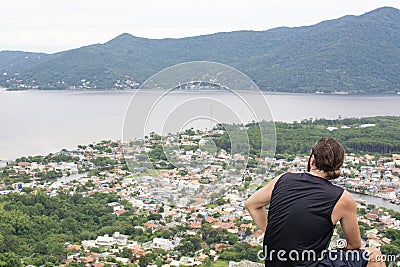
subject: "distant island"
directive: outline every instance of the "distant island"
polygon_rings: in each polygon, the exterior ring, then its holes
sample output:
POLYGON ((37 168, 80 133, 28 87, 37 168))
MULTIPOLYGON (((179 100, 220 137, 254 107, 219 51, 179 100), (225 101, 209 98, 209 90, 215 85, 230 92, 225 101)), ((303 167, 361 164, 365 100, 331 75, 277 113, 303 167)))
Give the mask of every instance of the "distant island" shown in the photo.
POLYGON ((82 89, 86 90, 107 89, 134 89, 139 87, 147 78, 169 66, 190 61, 212 61, 229 65, 245 73, 263 90, 267 91, 305 93, 378 94, 382 93, 397 94, 400 90, 400 10, 389 7, 383 7, 359 16, 346 16, 338 19, 322 22, 315 25, 294 28, 282 27, 264 31, 239 31, 176 39, 149 39, 136 37, 125 33, 103 44, 96 44, 52 54, 24 52, 20 51, 0 51, 0 86, 13 90, 36 89, 82 89))

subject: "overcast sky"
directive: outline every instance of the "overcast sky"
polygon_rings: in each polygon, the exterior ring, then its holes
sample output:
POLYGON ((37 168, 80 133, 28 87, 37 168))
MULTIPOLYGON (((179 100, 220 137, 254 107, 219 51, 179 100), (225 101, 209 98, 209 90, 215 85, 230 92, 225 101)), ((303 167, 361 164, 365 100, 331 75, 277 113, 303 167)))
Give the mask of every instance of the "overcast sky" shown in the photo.
POLYGON ((281 26, 298 26, 311 25, 324 20, 339 18, 345 15, 359 15, 382 6, 390 6, 400 9, 400 0, 248 0, 244 1, 228 0, 98 0, 5 0, 1 2, 0 25, 0 50, 17 50, 46 52, 51 53, 96 43, 103 43, 125 32, 136 36, 150 38, 175 38, 238 30, 265 30, 281 26))

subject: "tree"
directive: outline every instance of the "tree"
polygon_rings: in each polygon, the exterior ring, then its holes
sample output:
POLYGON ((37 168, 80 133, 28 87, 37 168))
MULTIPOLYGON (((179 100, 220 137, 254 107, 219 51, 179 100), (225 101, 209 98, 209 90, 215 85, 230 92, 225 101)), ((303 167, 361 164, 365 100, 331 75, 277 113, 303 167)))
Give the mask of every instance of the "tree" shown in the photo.
POLYGON ((381 249, 382 254, 387 255, 396 255, 396 256, 400 254, 400 247, 392 244, 386 244, 382 246, 381 249))
POLYGON ((366 233, 366 229, 365 226, 361 225, 359 225, 360 235, 362 237, 364 237, 366 233))
POLYGON ((3 249, 5 246, 4 242, 4 238, 2 234, 0 232, 0 252, 4 250, 3 249))
POLYGON ((387 237, 392 240, 392 242, 400 243, 400 230, 398 230, 390 228, 386 228, 385 234, 386 232, 386 237, 387 237))
POLYGON ((21 261, 17 255, 13 252, 7 252, 5 253, 1 253, 0 256, 0 267, 22 267, 23 265, 21 261))
POLYGON ((178 247, 177 248, 178 251, 185 255, 194 255, 195 252, 201 249, 201 245, 202 241, 200 237, 197 235, 186 235, 181 241, 178 247))
POLYGON ((256 262, 260 260, 259 252, 263 249, 262 248, 261 246, 258 246, 254 247, 248 247, 247 251, 246 252, 246 259, 250 261, 256 262))
POLYGON ((221 260, 222 259, 233 261, 239 261, 240 259, 239 254, 237 252, 231 251, 223 251, 220 256, 221 260))
POLYGON ((164 260, 160 257, 157 257, 156 261, 155 259, 155 264, 159 267, 160 267, 164 264, 164 260))
POLYGON ((207 266, 210 266, 212 262, 210 258, 208 257, 204 260, 203 264, 207 266))
POLYGON ((140 257, 139 260, 139 266, 141 267, 145 267, 153 262, 157 257, 156 255, 152 253, 149 253, 145 255, 140 257))
POLYGON ((132 250, 128 248, 125 247, 119 255, 119 256, 123 258, 127 258, 131 259, 133 255, 132 252, 132 250))
POLYGON ((238 236, 235 234, 230 234, 228 237, 228 241, 230 245, 233 245, 237 243, 238 241, 238 236))

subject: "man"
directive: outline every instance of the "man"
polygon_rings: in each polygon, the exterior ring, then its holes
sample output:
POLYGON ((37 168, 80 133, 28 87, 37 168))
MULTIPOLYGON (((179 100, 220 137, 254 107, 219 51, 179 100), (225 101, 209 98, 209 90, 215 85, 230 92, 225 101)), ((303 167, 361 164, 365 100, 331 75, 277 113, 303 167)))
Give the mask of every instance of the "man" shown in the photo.
POLYGON ((263 245, 266 266, 270 267, 279 266, 366 266, 385 266, 384 262, 380 261, 381 254, 377 249, 361 250, 361 239, 356 216, 356 204, 350 193, 338 186, 334 185, 329 181, 340 176, 340 169, 344 160, 344 148, 336 139, 323 137, 317 142, 312 149, 308 164, 307 172, 299 173, 285 173, 275 178, 268 184, 253 194, 246 202, 246 206, 258 227, 265 232, 263 245), (345 249, 327 251, 336 222, 340 222, 346 241, 344 245, 345 249), (268 219, 267 221, 265 206, 269 205, 268 219))

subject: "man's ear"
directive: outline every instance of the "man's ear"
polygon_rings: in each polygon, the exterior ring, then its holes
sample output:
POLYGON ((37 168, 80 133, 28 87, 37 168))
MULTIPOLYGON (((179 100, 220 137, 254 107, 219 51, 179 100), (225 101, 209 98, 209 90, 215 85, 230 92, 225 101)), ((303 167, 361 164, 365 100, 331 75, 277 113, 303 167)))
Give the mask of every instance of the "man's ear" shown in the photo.
POLYGON ((313 165, 315 161, 314 156, 312 153, 308 159, 307 168, 308 173, 310 170, 311 172, 311 165, 313 165), (313 160, 312 164, 311 161, 311 160, 313 160))
POLYGON ((310 160, 310 164, 311 166, 315 166, 315 157, 316 156, 312 155, 310 160))

